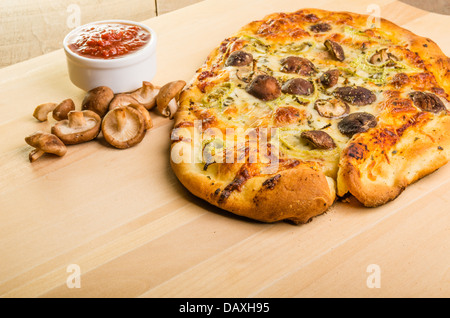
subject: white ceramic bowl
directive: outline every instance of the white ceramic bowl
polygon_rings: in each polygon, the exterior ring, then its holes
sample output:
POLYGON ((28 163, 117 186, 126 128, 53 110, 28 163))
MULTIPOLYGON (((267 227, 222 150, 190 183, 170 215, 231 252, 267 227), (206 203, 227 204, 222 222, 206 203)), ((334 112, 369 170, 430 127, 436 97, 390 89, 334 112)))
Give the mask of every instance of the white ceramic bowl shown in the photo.
POLYGON ((108 86, 116 93, 128 92, 136 89, 142 86, 142 81, 151 81, 156 73, 156 54, 157 34, 150 28, 140 23, 124 20, 106 20, 104 21, 98 21, 81 26, 71 31, 64 39, 63 44, 66 56, 69 76, 74 85, 86 91, 88 91, 99 86, 108 86), (150 33, 150 40, 140 49, 116 58, 110 59, 89 58, 81 56, 70 50, 68 41, 77 33, 86 26, 106 23, 120 23, 139 26, 150 33))

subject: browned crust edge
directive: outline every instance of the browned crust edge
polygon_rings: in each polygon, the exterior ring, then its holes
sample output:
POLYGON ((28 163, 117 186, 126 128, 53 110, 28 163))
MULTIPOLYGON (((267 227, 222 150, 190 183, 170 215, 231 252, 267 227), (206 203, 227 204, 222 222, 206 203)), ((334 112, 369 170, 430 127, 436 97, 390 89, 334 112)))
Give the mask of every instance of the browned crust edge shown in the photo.
POLYGON ((179 180, 192 194, 222 209, 244 217, 268 223, 280 221, 289 221, 296 224, 305 223, 328 210, 335 200, 335 185, 333 181, 325 176, 323 172, 307 164, 300 164, 294 168, 278 172, 274 174, 257 176, 252 178, 239 190, 234 190, 226 200, 220 201, 220 195, 231 180, 222 181, 209 179, 206 175, 199 172, 195 164, 187 163, 180 163, 176 164, 171 160, 172 169, 179 180))
POLYGON ((338 194, 342 195, 348 191, 366 207, 377 207, 395 199, 410 185, 435 171, 447 163, 450 158, 450 134, 437 134, 438 131, 450 131, 450 116, 435 117, 426 123, 411 127, 395 144, 382 148, 386 154, 391 153, 395 150, 396 155, 390 155, 388 159, 381 155, 377 160, 377 164, 390 160, 388 165, 384 165, 383 172, 370 178, 370 169, 364 168, 372 153, 379 145, 372 143, 366 143, 367 147, 360 147, 361 152, 359 156, 366 159, 361 160, 349 154, 350 147, 355 146, 358 141, 351 142, 344 151, 344 155, 341 158, 337 181, 338 194), (418 136, 423 137, 418 140, 418 136))

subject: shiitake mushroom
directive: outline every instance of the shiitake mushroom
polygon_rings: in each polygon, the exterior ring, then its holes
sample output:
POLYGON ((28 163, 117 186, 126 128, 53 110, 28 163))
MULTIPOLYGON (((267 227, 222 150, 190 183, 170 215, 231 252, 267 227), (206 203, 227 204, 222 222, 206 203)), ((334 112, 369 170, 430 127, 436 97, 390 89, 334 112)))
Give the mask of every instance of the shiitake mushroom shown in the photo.
POLYGON ((247 92, 255 97, 264 101, 268 101, 273 100, 277 98, 281 95, 281 88, 276 78, 265 74, 261 74, 254 77, 253 79, 246 88, 247 92))
POLYGON ((443 103, 439 98, 439 97, 434 94, 426 92, 416 91, 411 93, 410 92, 409 96, 412 100, 415 106, 419 108, 424 111, 435 113, 438 113, 446 109, 445 105, 443 103))
POLYGON ((306 96, 311 95, 314 91, 314 86, 310 81, 300 78, 292 78, 284 83, 281 88, 281 91, 286 94, 300 95, 304 95, 306 96))
POLYGON ((335 89, 334 94, 337 97, 353 105, 359 106, 363 106, 371 104, 376 101, 376 96, 373 92, 366 88, 359 86, 342 86, 344 87, 339 87, 335 89))
POLYGON ((301 134, 301 138, 305 139, 306 140, 316 149, 333 149, 337 146, 336 145, 332 137, 327 133, 323 131, 319 130, 312 130, 308 131, 303 131, 301 134))
POLYGON ((365 112, 356 112, 350 114, 342 119, 338 124, 338 128, 341 133, 351 138, 354 134, 365 132, 377 125, 377 121, 375 116, 369 113, 365 112))

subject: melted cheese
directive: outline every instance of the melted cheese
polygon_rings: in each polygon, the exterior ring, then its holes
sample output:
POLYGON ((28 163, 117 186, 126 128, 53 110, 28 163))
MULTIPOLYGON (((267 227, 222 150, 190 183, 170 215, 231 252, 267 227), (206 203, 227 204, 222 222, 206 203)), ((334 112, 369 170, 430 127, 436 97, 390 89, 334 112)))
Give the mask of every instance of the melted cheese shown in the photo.
POLYGON ((315 92, 310 96, 298 96, 283 94, 273 101, 265 102, 247 93, 245 89, 247 84, 239 74, 240 70, 251 73, 251 69, 244 70, 238 67, 229 66, 222 69, 229 75, 228 81, 218 85, 203 98, 203 107, 214 109, 217 117, 229 127, 237 127, 254 128, 264 126, 273 126, 272 118, 275 111, 282 106, 296 107, 306 113, 306 121, 300 121, 288 124, 278 129, 276 133, 271 136, 271 142, 278 145, 282 154, 298 159, 319 161, 323 163, 326 175, 335 178, 337 173, 340 153, 350 139, 338 130, 338 122, 342 119, 322 117, 314 108, 314 102, 318 99, 328 99, 333 97, 333 92, 336 87, 357 85, 369 88, 376 96, 376 102, 366 106, 356 106, 350 105, 350 112, 367 112, 377 116, 380 110, 377 105, 385 101, 384 86, 397 73, 415 74, 423 71, 410 65, 400 58, 391 66, 384 65, 380 66, 371 65, 367 60, 378 50, 389 47, 392 43, 381 38, 377 44, 363 32, 347 26, 341 26, 340 33, 345 38, 341 41, 345 54, 345 61, 341 62, 335 60, 327 50, 323 43, 323 38, 319 41, 312 36, 288 43, 271 42, 262 37, 245 35, 236 40, 246 43, 241 50, 251 53, 255 62, 255 66, 258 71, 275 77, 281 85, 291 78, 301 77, 315 84, 315 92), (281 72, 280 60, 291 55, 300 56, 309 60, 315 65, 316 73, 312 76, 304 76, 281 72), (300 138, 301 131, 322 130, 328 133, 333 139, 337 146, 334 150, 318 150, 313 148, 300 138), (322 89, 318 83, 319 76, 332 68, 338 68, 341 74, 337 85, 329 89, 322 89), (361 50, 361 42, 372 40, 369 50, 361 50))

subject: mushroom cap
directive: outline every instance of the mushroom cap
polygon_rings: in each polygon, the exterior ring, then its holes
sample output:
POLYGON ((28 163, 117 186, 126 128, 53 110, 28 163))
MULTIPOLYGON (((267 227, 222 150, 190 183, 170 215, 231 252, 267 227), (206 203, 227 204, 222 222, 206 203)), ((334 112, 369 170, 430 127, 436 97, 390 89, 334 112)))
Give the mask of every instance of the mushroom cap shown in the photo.
POLYGON ((308 131, 303 131, 301 134, 301 138, 305 139, 306 140, 316 149, 332 149, 336 148, 336 145, 334 141, 330 135, 323 131, 319 130, 312 130, 308 131))
POLYGON ((133 97, 130 94, 126 93, 118 93, 120 94, 116 94, 109 104, 109 111, 115 108, 127 106, 132 105, 139 105, 140 103, 133 97))
POLYGON ((345 59, 345 53, 341 45, 334 41, 327 39, 324 43, 325 46, 328 50, 336 59, 340 61, 344 61, 345 59))
POLYGON ((140 111, 144 118, 145 128, 147 130, 153 127, 153 124, 152 119, 148 110, 142 105, 138 104, 139 105, 131 104, 128 106, 134 108, 139 111, 140 111))
POLYGON ((409 94, 409 96, 412 100, 415 106, 419 108, 423 111, 435 113, 438 113, 444 110, 446 110, 446 108, 444 104, 439 98, 439 97, 432 93, 418 91, 414 91, 409 94))
POLYGON ((273 100, 277 98, 281 95, 281 89, 280 85, 275 77, 270 76, 266 74, 261 74, 263 75, 258 75, 252 79, 252 80, 246 88, 246 92, 247 92, 255 97, 264 101, 269 101, 273 100))
POLYGON ((280 60, 281 66, 280 71, 286 73, 290 73, 299 74, 305 76, 310 76, 316 73, 316 68, 314 64, 309 60, 305 58, 297 56, 289 56, 280 60))
POLYGON ((68 115, 68 119, 60 121, 51 128, 51 132, 59 138, 64 144, 69 145, 77 144, 89 141, 97 137, 100 131, 101 119, 97 113, 89 110, 84 110, 82 111, 71 111, 68 115))
POLYGON ((65 145, 56 135, 44 132, 38 131, 30 135, 25 138, 26 143, 31 146, 46 153, 54 154, 58 156, 62 156, 66 154, 67 150, 65 145))
POLYGON ((64 100, 59 104, 55 107, 52 113, 53 118, 58 121, 63 120, 68 118, 68 113, 73 110, 75 110, 75 105, 72 99, 69 98, 64 100))
POLYGON ((225 63, 226 66, 235 66, 239 67, 248 65, 252 63, 253 61, 253 55, 250 53, 240 50, 231 53, 227 59, 225 63))
POLYGON ((149 110, 156 106, 156 96, 157 96, 159 92, 161 87, 153 85, 151 82, 144 81, 142 87, 128 94, 132 97, 148 110, 149 110))
POLYGON ((312 94, 314 91, 314 86, 311 82, 306 80, 302 78, 291 78, 282 85, 281 90, 283 93, 288 94, 299 95, 303 95, 307 96, 312 94))
POLYGON ((338 83, 340 73, 339 69, 330 69, 322 74, 319 79, 320 82, 324 87, 329 88, 333 87, 334 86, 338 83))
POLYGON ((140 111, 130 106, 124 106, 115 108, 108 112, 103 119, 101 127, 102 132, 105 139, 110 145, 120 149, 125 149, 133 146, 141 142, 144 137, 146 132, 145 125, 145 119, 140 111))
POLYGON ((167 117, 172 118, 176 112, 178 107, 176 100, 182 90, 186 84, 186 82, 182 80, 178 80, 176 81, 170 82, 162 86, 156 98, 157 109, 160 114, 167 117))
POLYGON ((128 106, 136 109, 141 112, 145 120, 145 127, 146 129, 150 129, 153 125, 151 117, 149 112, 147 108, 136 100, 136 99, 129 94, 127 93, 119 93, 121 94, 117 94, 110 104, 109 109, 112 110, 119 107, 123 107, 128 106))
POLYGON ((343 86, 335 89, 333 93, 335 96, 344 101, 353 105, 362 106, 368 105, 374 103, 376 100, 376 95, 370 90, 364 87, 358 86, 343 86))
POLYGON ((59 104, 55 103, 44 103, 37 106, 34 111, 33 116, 34 117, 38 120, 44 122, 42 121, 47 121, 48 117, 48 114, 54 110, 57 106, 59 104))
POLYGON ((87 92, 82 102, 82 110, 90 110, 96 112, 101 118, 108 112, 109 108, 109 104, 114 97, 114 93, 109 87, 105 86, 99 86, 87 92))
POLYGON ((348 136, 348 137, 352 137, 354 134, 359 133, 365 132, 377 125, 377 120, 375 116, 369 113, 365 112, 355 112, 343 118, 338 124, 338 128, 341 133, 348 136))

